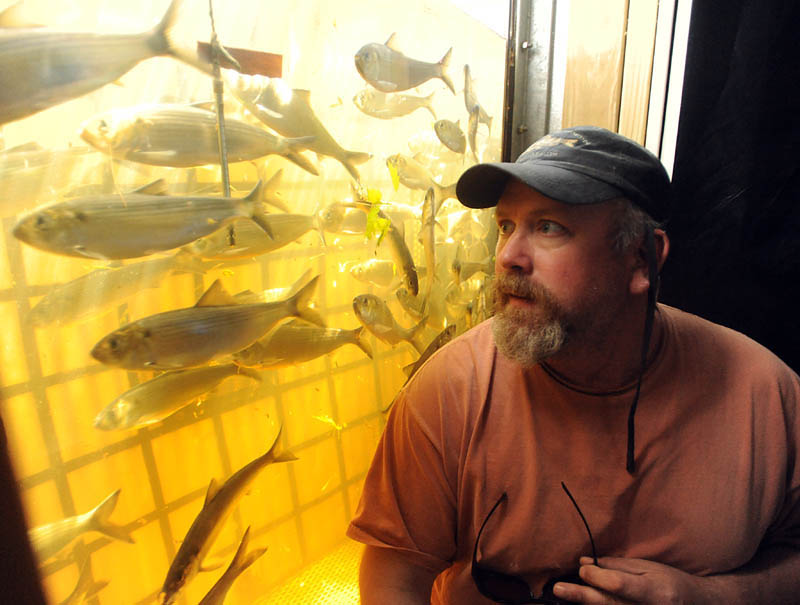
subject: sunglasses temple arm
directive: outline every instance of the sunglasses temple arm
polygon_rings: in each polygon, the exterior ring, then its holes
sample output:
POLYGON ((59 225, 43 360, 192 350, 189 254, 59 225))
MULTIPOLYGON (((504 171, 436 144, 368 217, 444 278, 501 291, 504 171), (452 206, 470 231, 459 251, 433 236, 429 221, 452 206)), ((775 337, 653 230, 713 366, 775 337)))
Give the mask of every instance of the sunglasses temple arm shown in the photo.
POLYGON ((596 566, 599 566, 595 545, 589 526, 582 512, 577 503, 562 480, 561 486, 571 501, 574 507, 578 513, 587 531, 590 541, 592 552, 593 561, 596 566))
POLYGON ((482 524, 476 537, 473 555, 473 561, 475 561, 477 556, 477 551, 480 538, 485 527, 489 519, 501 503, 507 498, 507 494, 504 492, 494 505, 490 511, 485 518, 482 524))

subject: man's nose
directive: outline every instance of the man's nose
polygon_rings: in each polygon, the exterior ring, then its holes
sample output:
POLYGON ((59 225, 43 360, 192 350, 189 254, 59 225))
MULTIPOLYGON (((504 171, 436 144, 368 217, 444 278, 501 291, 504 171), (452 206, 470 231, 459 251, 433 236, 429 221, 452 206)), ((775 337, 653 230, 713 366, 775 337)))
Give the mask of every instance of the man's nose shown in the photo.
POLYGON ((516 271, 528 274, 532 272, 533 268, 533 259, 532 252, 526 238, 518 230, 503 241, 498 242, 496 253, 496 271, 516 271))

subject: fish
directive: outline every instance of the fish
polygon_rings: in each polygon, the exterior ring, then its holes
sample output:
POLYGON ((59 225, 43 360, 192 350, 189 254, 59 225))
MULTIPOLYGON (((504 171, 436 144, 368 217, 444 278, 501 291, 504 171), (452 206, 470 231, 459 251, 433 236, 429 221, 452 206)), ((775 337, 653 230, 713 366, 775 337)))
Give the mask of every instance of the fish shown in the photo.
POLYGON ((468 139, 469 147, 475 161, 479 162, 477 151, 477 130, 479 122, 480 106, 475 104, 469 112, 468 129, 467 137, 468 139))
POLYGON ((201 570, 204 559, 240 497, 246 492, 260 472, 271 464, 293 461, 299 459, 289 451, 277 452, 277 443, 281 433, 280 429, 274 441, 266 452, 241 468, 232 475, 220 486, 214 478, 210 482, 203 506, 188 531, 169 568, 159 596, 159 604, 169 605, 174 602, 185 585, 201 570))
POLYGON ((477 96, 474 90, 474 82, 471 76, 471 71, 469 65, 465 64, 464 69, 465 82, 464 89, 464 95, 465 107, 468 113, 471 113, 473 108, 477 105, 478 109, 478 123, 485 123, 490 132, 491 128, 492 119, 483 108, 478 101, 477 96))
POLYGON ((349 273, 356 279, 362 282, 373 284, 380 287, 388 287, 398 281, 399 276, 397 268, 394 262, 390 260, 373 258, 362 262, 353 264, 349 266, 349 273))
MULTIPOLYGON (((377 212, 378 218, 386 222, 387 226, 384 237, 388 244, 391 256, 396 266, 400 269, 404 285, 415 297, 419 291, 419 277, 410 251, 405 241, 404 231, 379 208, 377 212)), ((358 200, 352 205, 369 214, 372 205, 366 199, 362 192, 357 192, 354 197, 358 200)))
POLYGON ((411 157, 398 153, 388 157, 386 162, 390 172, 395 171, 401 184, 410 189, 426 191, 430 188, 434 189, 438 206, 436 211, 446 199, 456 199, 456 183, 447 186, 443 186, 436 182, 428 169, 423 165, 418 157, 411 157))
POLYGON ((371 117, 382 119, 390 119, 407 115, 421 108, 428 109, 435 121, 436 115, 432 103, 434 92, 425 97, 396 93, 385 93, 373 88, 365 88, 357 93, 353 98, 353 102, 359 110, 371 117))
POLYGON ((356 68, 365 81, 379 91, 391 93, 411 89, 433 78, 440 78, 455 95, 455 89, 453 83, 446 72, 451 58, 452 48, 449 49, 438 63, 429 63, 409 58, 394 47, 394 34, 393 32, 384 44, 370 43, 361 47, 354 57, 356 68))
POLYGON ((336 141, 313 111, 310 101, 310 91, 302 89, 293 89, 282 79, 256 75, 243 74, 225 68, 223 78, 234 97, 258 119, 270 128, 283 136, 293 138, 313 137, 306 147, 317 154, 332 157, 341 163, 348 172, 357 182, 361 180, 356 166, 368 161, 371 157, 371 153, 346 150, 336 141))
POLYGON ((266 214, 262 219, 269 227, 272 237, 268 236, 261 228, 251 221, 238 221, 229 227, 220 229, 187 245, 182 249, 204 259, 227 260, 250 258, 279 249, 295 241, 312 229, 321 229, 318 216, 287 213, 266 214))
POLYGON ((441 142, 449 149, 457 153, 462 154, 466 151, 466 138, 459 125, 459 121, 454 122, 446 119, 442 119, 434 122, 434 131, 441 142))
POLYGON ((135 34, 110 34, 55 31, 49 28, 0 28, 0 71, 3 75, 5 85, 0 88, 0 124, 16 121, 71 99, 82 96, 118 79, 140 62, 156 56, 169 55, 195 67, 208 74, 212 73, 210 66, 174 44, 171 34, 182 0, 172 0, 160 22, 151 31, 135 34))
POLYGON ((277 327, 267 335, 247 348, 233 355, 233 361, 241 366, 262 369, 283 367, 305 362, 327 354, 347 344, 357 345, 371 360, 373 356, 370 346, 363 338, 363 325, 351 330, 332 328, 324 328, 302 321, 292 320, 277 327))
POLYGON ((452 261, 451 269, 457 284, 470 279, 477 273, 482 272, 487 275, 492 275, 494 268, 494 264, 491 258, 479 262, 469 261, 464 261, 457 257, 452 261))
POLYGON ((133 192, 120 196, 93 196, 58 202, 39 207, 20 216, 12 230, 16 238, 38 249, 62 255, 106 260, 136 258, 177 248, 209 234, 236 219, 244 217, 250 218, 267 234, 271 233, 269 224, 258 200, 260 181, 245 198, 166 195, 164 180, 160 179, 133 192))
POLYGON ((429 188, 426 193, 423 202, 422 223, 419 235, 419 240, 423 247, 429 276, 427 282, 426 295, 430 295, 434 281, 437 279, 436 272, 435 233, 435 228, 437 224, 435 216, 435 194, 433 188, 429 188))
POLYGON ((166 372, 133 387, 116 398, 97 414, 94 421, 94 428, 106 431, 131 429, 157 423, 195 400, 200 400, 226 379, 236 376, 242 376, 261 382, 261 375, 248 369, 242 369, 232 363, 218 365, 166 372))
POLYGON ((230 564, 226 570, 199 603, 199 605, 223 605, 227 594, 233 583, 238 577, 242 573, 267 551, 267 547, 255 549, 249 552, 247 551, 249 540, 250 526, 248 526, 244 533, 237 550, 230 564))
MULTIPOLYGON (((320 276, 316 276, 289 298, 277 302, 240 304, 226 292, 217 278, 194 306, 155 314, 124 325, 102 338, 91 350, 92 357, 106 365, 135 370, 179 369, 204 365, 214 360, 244 349, 268 332, 276 324, 286 317, 304 317, 320 276)), ((308 319, 314 322, 319 317, 315 314, 308 319)))
MULTIPOLYGON (((320 227, 324 231, 343 234, 364 234, 367 226, 367 215, 359 208, 355 208, 352 203, 344 202, 334 202, 322 208, 318 212, 320 227)), ((390 220, 395 224, 410 220, 416 220, 420 213, 415 207, 391 202, 381 202, 381 209, 390 220)))
POLYGON ((37 302, 25 318, 32 327, 42 328, 54 325, 60 326, 102 314, 121 301, 134 295, 141 291, 158 287, 168 274, 189 272, 201 274, 205 268, 205 263, 185 252, 180 251, 174 255, 159 257, 121 266, 117 268, 100 268, 70 281, 56 286, 37 302))
POLYGON ((109 581, 92 582, 91 568, 87 560, 82 566, 78 581, 74 589, 59 605, 77 605, 92 597, 98 593, 108 585, 109 581))
MULTIPOLYGON (((116 109, 94 116, 82 124, 80 135, 82 139, 96 149, 115 158, 151 165, 171 167, 191 167, 220 163, 216 113, 207 109, 207 104, 188 105, 178 104, 151 104, 116 109)), ((313 137, 286 139, 239 119, 225 116, 226 157, 230 163, 254 160, 272 154, 284 157, 316 177, 319 173, 310 160, 301 154, 313 141, 313 137)))
POLYGON ((98 532, 109 538, 134 544, 134 539, 124 527, 111 523, 109 519, 117 504, 121 490, 117 489, 93 509, 83 514, 68 517, 59 521, 39 526, 29 530, 29 538, 33 549, 39 561, 44 562, 55 555, 83 534, 92 531, 98 532))
POLYGON ((409 291, 402 287, 395 290, 395 295, 398 300, 405 311, 417 319, 424 317, 427 297, 423 296, 413 296, 409 291))
MULTIPOLYGON (((435 352, 453 339, 457 332, 457 328, 456 324, 449 324, 434 338, 420 355, 416 361, 403 367, 403 370, 406 375, 406 380, 403 386, 408 383, 417 371, 435 352)), ((387 413, 394 403, 394 398, 390 403, 380 411, 387 413)))
POLYGON ((425 349, 415 337, 425 326, 427 319, 423 318, 417 325, 407 330, 398 325, 385 302, 373 294, 360 294, 353 299, 354 312, 361 323, 379 339, 393 346, 404 340, 416 348, 419 353, 425 349))

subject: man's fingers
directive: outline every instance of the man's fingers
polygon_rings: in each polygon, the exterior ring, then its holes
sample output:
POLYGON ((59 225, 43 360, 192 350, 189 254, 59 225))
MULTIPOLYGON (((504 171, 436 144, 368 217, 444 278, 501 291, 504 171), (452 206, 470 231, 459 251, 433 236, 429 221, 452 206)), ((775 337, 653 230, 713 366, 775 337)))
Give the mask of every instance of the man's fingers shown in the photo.
POLYGON ((553 588, 553 593, 557 598, 586 605, 631 605, 630 602, 605 593, 593 587, 561 582, 557 582, 553 588))
MULTIPOLYGON (((649 561, 638 559, 611 557, 601 557, 598 559, 599 567, 609 569, 640 575, 652 569, 652 565, 649 561)), ((580 566, 594 566, 594 561, 591 557, 585 556, 580 558, 580 566)))

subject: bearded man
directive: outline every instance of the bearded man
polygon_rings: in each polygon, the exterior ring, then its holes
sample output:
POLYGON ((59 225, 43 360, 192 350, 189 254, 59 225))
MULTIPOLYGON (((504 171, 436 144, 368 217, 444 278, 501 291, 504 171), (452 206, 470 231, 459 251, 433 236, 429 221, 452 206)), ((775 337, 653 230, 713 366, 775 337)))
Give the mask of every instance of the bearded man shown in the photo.
POLYGON ((741 334, 656 302, 658 274, 669 252, 669 239, 663 227, 673 202, 669 177, 658 159, 635 142, 599 127, 574 127, 550 134, 535 143, 513 163, 476 164, 464 173, 456 186, 460 202, 475 209, 496 206, 495 316, 446 345, 423 365, 397 398, 365 482, 360 504, 347 535, 366 544, 360 575, 362 604, 607 603, 794 603, 800 587, 800 414, 800 379, 773 354, 741 334))

